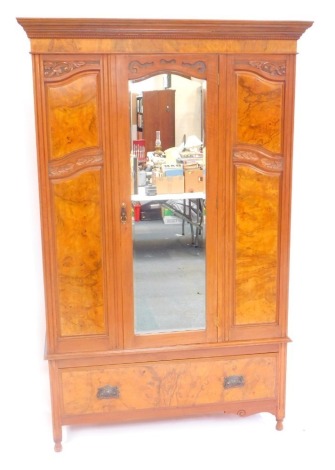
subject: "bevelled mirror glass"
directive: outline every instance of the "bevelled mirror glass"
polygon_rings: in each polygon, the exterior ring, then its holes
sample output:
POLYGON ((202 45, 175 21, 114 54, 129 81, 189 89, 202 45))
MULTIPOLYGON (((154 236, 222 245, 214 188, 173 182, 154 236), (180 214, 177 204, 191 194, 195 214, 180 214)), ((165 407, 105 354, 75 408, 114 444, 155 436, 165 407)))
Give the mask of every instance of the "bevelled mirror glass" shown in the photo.
POLYGON ((170 73, 156 75, 141 81, 129 82, 131 141, 131 193, 133 221, 133 254, 135 334, 140 335, 206 329, 205 305, 206 301, 205 283, 206 233, 206 151, 204 129, 206 81, 170 73))

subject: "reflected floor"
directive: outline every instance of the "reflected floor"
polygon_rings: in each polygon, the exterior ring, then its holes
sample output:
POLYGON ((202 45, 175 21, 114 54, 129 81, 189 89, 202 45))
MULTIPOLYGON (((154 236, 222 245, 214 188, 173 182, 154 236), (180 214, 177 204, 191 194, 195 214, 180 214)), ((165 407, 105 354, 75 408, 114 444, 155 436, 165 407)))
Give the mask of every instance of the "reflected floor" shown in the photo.
POLYGON ((198 247, 193 247, 189 225, 185 226, 185 235, 182 235, 182 224, 164 224, 162 220, 135 222, 133 227, 134 239, 135 310, 135 333, 168 332, 186 330, 196 330, 205 328, 205 264, 204 233, 200 238, 198 247))

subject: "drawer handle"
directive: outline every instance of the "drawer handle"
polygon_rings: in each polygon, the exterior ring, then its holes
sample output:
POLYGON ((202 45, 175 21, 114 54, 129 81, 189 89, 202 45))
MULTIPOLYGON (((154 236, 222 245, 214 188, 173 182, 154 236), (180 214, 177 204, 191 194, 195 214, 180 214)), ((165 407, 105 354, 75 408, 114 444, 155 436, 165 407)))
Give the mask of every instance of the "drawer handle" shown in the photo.
POLYGON ((245 377, 237 375, 234 375, 230 376, 224 377, 224 388, 227 389, 234 388, 243 387, 245 383, 244 378, 245 377))
POLYGON ((120 395, 119 388, 116 386, 105 385, 105 386, 98 388, 97 393, 97 395, 96 395, 98 399, 102 399, 119 398, 120 395))

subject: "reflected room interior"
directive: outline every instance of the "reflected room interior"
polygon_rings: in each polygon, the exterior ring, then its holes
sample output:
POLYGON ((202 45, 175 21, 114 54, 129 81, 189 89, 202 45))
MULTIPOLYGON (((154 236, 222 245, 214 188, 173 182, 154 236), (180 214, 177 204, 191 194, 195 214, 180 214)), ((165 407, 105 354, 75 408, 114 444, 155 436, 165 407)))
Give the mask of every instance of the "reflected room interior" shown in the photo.
POLYGON ((164 73, 139 81, 129 82, 131 141, 131 194, 133 217, 133 253, 135 334, 140 335, 206 329, 205 307, 206 303, 206 185, 205 107, 206 81, 181 75, 164 73))

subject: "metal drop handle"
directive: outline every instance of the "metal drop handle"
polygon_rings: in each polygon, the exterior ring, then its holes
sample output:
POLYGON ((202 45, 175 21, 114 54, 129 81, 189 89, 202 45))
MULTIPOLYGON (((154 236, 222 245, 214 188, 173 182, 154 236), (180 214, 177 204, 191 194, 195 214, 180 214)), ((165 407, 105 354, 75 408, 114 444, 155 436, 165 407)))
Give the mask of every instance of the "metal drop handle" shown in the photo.
POLYGON ((243 387, 245 384, 245 380, 244 376, 240 375, 230 375, 232 376, 228 376, 224 377, 224 381, 223 385, 225 389, 236 388, 243 387))
POLYGON ((119 386, 112 386, 108 384, 106 385, 98 388, 96 396, 99 399, 118 399, 120 396, 119 386))

